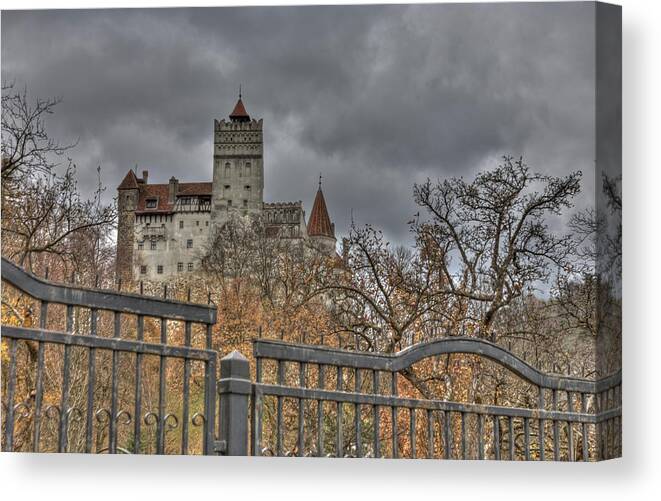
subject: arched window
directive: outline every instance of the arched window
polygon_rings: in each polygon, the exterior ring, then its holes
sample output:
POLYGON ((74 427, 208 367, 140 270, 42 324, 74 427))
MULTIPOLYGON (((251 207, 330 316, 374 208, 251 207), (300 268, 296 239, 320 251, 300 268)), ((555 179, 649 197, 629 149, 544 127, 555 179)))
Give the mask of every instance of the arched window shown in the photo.
POLYGON ((230 162, 226 162, 225 165, 225 177, 230 177, 231 173, 231 166, 230 162))
POLYGON ((245 167, 245 173, 246 177, 250 177, 251 175, 251 162, 246 162, 245 167))

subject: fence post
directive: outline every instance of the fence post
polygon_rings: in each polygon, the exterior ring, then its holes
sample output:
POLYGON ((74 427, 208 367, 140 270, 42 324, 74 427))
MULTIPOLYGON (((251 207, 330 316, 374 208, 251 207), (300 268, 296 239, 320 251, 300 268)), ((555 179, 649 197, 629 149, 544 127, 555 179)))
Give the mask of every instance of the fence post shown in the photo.
POLYGON ((218 384, 218 391, 220 395, 220 440, 224 449, 221 454, 231 456, 243 456, 248 455, 248 405, 252 387, 250 379, 249 364, 248 360, 238 351, 234 351, 221 359, 220 366, 221 377, 218 384))

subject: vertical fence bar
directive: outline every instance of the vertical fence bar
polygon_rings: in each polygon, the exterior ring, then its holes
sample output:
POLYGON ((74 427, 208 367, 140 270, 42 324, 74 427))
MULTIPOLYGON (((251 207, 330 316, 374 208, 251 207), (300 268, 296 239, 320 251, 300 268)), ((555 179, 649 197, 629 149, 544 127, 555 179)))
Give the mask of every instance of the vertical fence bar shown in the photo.
MULTIPOLYGON (((283 397, 277 395, 277 405, 276 428, 276 456, 283 456, 283 397)), ((280 385, 284 384, 285 361, 281 360, 276 361, 277 367, 277 384, 280 385)))
POLYGON ((444 455, 445 459, 450 459, 452 455, 451 452, 452 443, 450 417, 450 411, 442 411, 444 430, 444 455))
MULTIPOLYGON (((159 389, 158 406, 159 410, 158 414, 157 439, 157 454, 165 454, 165 426, 166 404, 166 381, 167 359, 164 355, 159 355, 159 389)), ((160 340, 161 344, 167 344, 167 318, 160 318, 160 340)))
MULTIPOLYGON (((115 454, 117 450, 117 437, 118 395, 118 376, 117 374, 119 362, 119 350, 112 350, 112 367, 111 398, 111 407, 109 423, 109 453, 115 454)), ((121 332, 121 313, 116 311, 114 314, 114 332, 113 337, 119 339, 121 332)))
MULTIPOLYGON (((344 456, 343 445, 343 405, 341 401, 336 401, 336 455, 339 459, 344 456)), ((336 368, 337 376, 336 387, 337 391, 342 391, 343 379, 343 367, 338 365, 336 368)))
MULTIPOLYGON (((539 446, 539 460, 544 462, 545 458, 545 419, 539 419, 539 428, 538 432, 539 446)), ((543 387, 539 387, 538 406, 539 410, 544 410, 545 406, 544 389, 543 387)))
POLYGON ((466 415, 465 411, 460 413, 461 437, 461 441, 462 459, 467 459, 467 448, 466 425, 466 415))
POLYGON ((9 379, 7 389, 7 413, 5 419, 5 437, 3 451, 6 452, 12 452, 14 446, 13 442, 14 434, 14 407, 16 376, 16 372, 17 340, 13 338, 8 338, 9 350, 9 379))
MULTIPOLYGON (((263 398, 261 392, 255 392, 252 397, 251 404, 252 425, 251 436, 251 440, 252 456, 261 456, 261 450, 262 426, 263 398)), ((256 357, 256 383, 262 383, 262 357, 256 357)))
MULTIPOLYGON (((323 419, 323 400, 317 400, 317 447, 316 454, 319 458, 323 456, 324 444, 323 419)), ((325 376, 325 366, 322 364, 318 364, 318 389, 324 389, 325 383, 324 384, 325 376)))
MULTIPOLYGON (((305 399, 298 398, 298 412, 297 421, 298 427, 297 440, 298 456, 301 457, 305 456, 304 423, 305 399)), ((305 388, 305 382, 306 364, 303 362, 299 362, 299 385, 301 388, 305 388)))
POLYGON ((527 416, 524 420, 524 441, 525 457, 526 461, 530 461, 530 420, 527 416))
MULTIPOLYGON (((399 455, 398 446, 398 429, 397 422, 398 408, 394 404, 391 408, 392 430, 392 457, 396 459, 399 455)), ((391 375, 391 395, 396 397, 398 393, 397 388, 397 372, 392 370, 391 375)))
POLYGON ((483 460, 484 458, 484 414, 478 414, 478 459, 483 460))
MULTIPOLYGON (((569 420, 567 421, 568 433, 568 460, 571 462, 575 461, 574 441, 573 436, 573 421, 569 420)), ((568 391, 567 393, 568 405, 568 411, 573 413, 573 397, 572 393, 568 391)))
MULTIPOLYGON (((560 457, 559 431, 559 425, 558 420, 554 419, 552 422, 553 428, 553 436, 554 458, 555 461, 559 461, 560 457)), ((552 392, 552 407, 554 411, 558 411, 558 390, 554 389, 552 392)))
POLYGON ((501 449, 500 436, 500 424, 498 415, 493 415, 493 423, 494 445, 494 457, 497 461, 501 459, 501 452, 500 447, 501 449))
MULTIPOLYGON (((68 410, 69 404, 70 382, 70 364, 71 352, 70 354, 71 345, 64 345, 64 356, 62 372, 62 376, 63 380, 60 403, 61 414, 60 417, 58 439, 58 452, 62 453, 67 451, 68 439, 68 418, 69 414, 68 410)), ((73 305, 67 305, 66 310, 66 332, 70 334, 73 332, 73 305)))
POLYGON ((508 419, 508 428, 509 448, 510 460, 515 460, 515 446, 514 431, 513 420, 514 418, 510 416, 508 419))
POLYGON ((410 444, 411 452, 411 458, 414 459, 416 458, 416 411, 413 407, 409 409, 409 416, 410 420, 409 425, 410 444))
MULTIPOLYGON (((86 426, 85 453, 92 453, 93 436, 94 422, 93 418, 94 414, 94 396, 96 369, 96 349, 90 346, 88 354, 88 382, 87 391, 86 426)), ((98 313, 97 309, 93 308, 90 311, 90 335, 94 338, 97 334, 97 323, 98 313)), ((136 420, 140 418, 136 415, 136 420)))
MULTIPOLYGON (((356 436, 356 457, 362 457, 362 431, 361 408, 360 404, 355 404, 354 409, 354 425, 356 436)), ((354 373, 355 389, 355 393, 360 393, 362 381, 361 380, 361 374, 360 369, 356 368, 354 373)))
MULTIPOLYGON (((188 455, 189 436, 190 388, 190 382, 191 362, 189 358, 184 359, 183 391, 182 400, 183 398, 182 411, 182 434, 181 451, 182 455, 188 455)), ((190 321, 186 321, 184 325, 185 336, 184 343, 186 347, 190 347, 192 342, 192 325, 190 321)), ((190 289, 189 291, 189 301, 190 299, 190 289)))
MULTIPOLYGON (((588 424, 584 422, 582 424, 582 445, 583 461, 589 461, 589 454, 588 431, 588 424)), ((581 401, 581 413, 587 413, 587 397, 585 393, 580 393, 581 401)))
MULTIPOLYGON (((33 438, 33 452, 39 452, 40 448, 41 416, 42 412, 43 390, 44 353, 45 347, 43 342, 39 341, 38 344, 36 376, 34 423, 33 438)), ((48 301, 42 301, 40 307, 40 329, 47 329, 48 305, 48 301)))
MULTIPOLYGON (((378 458, 380 455, 380 411, 378 405, 372 405, 373 419, 373 436, 374 458, 378 458)), ((378 370, 372 370, 372 385, 374 394, 379 394, 379 374, 378 370)))
POLYGON ((427 459, 432 459, 433 457, 434 436, 433 429, 433 412, 431 409, 427 409, 427 459))
POLYGON ((204 428, 204 447, 203 451, 206 456, 215 451, 214 447, 215 437, 216 409, 217 391, 216 385, 217 371, 217 365, 216 352, 205 364, 205 401, 204 405, 205 411, 205 418, 203 424, 204 428))
MULTIPOLYGON (((141 422, 142 378, 142 364, 143 354, 139 351, 136 355, 135 380, 134 395, 135 399, 134 408, 134 441, 133 454, 140 454, 141 442, 141 422)), ((144 341, 144 315, 137 315, 137 341, 144 341)))

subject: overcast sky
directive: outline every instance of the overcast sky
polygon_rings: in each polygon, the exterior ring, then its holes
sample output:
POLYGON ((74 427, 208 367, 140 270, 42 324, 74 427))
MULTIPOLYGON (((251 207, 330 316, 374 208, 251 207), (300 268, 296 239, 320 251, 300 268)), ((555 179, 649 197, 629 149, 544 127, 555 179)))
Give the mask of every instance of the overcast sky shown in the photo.
POLYGON ((82 187, 94 187, 96 165, 101 165, 109 199, 129 168, 149 169, 151 182, 165 182, 172 174, 182 181, 211 181, 213 119, 225 118, 234 107, 240 83, 248 113, 265 121, 265 201, 302 200, 309 215, 320 171, 324 177, 324 194, 340 237, 349 223, 352 208, 356 220, 383 228, 391 240, 407 241, 407 222, 416 211, 411 198, 413 182, 452 176, 472 177, 477 170, 495 167, 503 154, 523 155, 534 170, 556 174, 584 170, 582 206, 594 186, 594 76, 594 5, 590 3, 530 4, 417 5, 413 6, 286 7, 2 12, 2 77, 38 96, 60 96, 63 100, 49 124, 54 136, 62 141, 80 141, 71 155, 79 168, 82 187))

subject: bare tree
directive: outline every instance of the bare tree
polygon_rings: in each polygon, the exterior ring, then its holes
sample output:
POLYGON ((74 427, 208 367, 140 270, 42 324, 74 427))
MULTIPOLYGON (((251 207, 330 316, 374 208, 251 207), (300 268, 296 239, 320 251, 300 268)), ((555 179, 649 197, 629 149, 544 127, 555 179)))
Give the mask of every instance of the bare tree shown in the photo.
POLYGON ((55 106, 62 100, 55 98, 36 98, 31 103, 26 89, 21 92, 15 92, 13 84, 2 84, 2 144, 1 148, 2 164, 1 171, 3 188, 7 189, 8 183, 17 181, 26 176, 31 176, 38 173, 49 174, 56 165, 55 159, 62 156, 76 144, 62 144, 52 138, 47 131, 45 119, 49 115, 53 114, 55 106))
POLYGON ((31 270, 37 257, 42 257, 47 260, 55 257, 65 275, 75 269, 92 266, 99 270, 101 256, 106 259, 111 243, 110 238, 115 220, 115 204, 104 204, 101 199, 104 189, 101 185, 99 168, 99 184, 90 199, 81 196, 76 183, 76 168, 70 158, 64 172, 59 172, 57 159, 76 145, 72 144, 63 145, 52 138, 46 127, 46 117, 52 114, 60 99, 29 99, 27 91, 15 92, 11 84, 2 86, 2 234, 3 254, 31 270), (86 246, 96 249, 84 256, 79 251, 86 246))
POLYGON ((91 199, 83 199, 78 192, 75 175, 75 168, 72 164, 61 176, 54 173, 35 177, 3 197, 3 214, 2 223, 4 252, 9 258, 14 259, 22 266, 32 270, 35 257, 45 255, 56 257, 64 264, 76 258, 75 248, 81 243, 80 238, 83 232, 102 230, 102 234, 96 233, 95 240, 107 238, 116 219, 116 213, 114 204, 105 205, 101 202, 102 188, 98 188, 91 199))
POLYGON ((497 332, 491 328, 498 313, 527 291, 539 284, 548 281, 553 270, 564 265, 572 252, 573 241, 569 235, 557 235, 550 229, 547 218, 560 215, 564 209, 572 207, 572 200, 580 191, 580 171, 564 177, 556 177, 532 173, 523 161, 505 157, 503 163, 494 170, 481 173, 470 183, 457 178, 414 186, 415 202, 426 211, 429 219, 414 223, 413 228, 420 250, 435 257, 435 264, 442 273, 446 290, 454 299, 456 307, 466 311, 466 317, 478 336, 495 340, 497 332))

